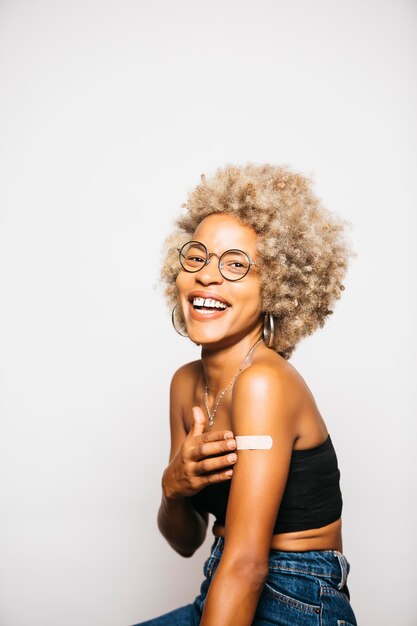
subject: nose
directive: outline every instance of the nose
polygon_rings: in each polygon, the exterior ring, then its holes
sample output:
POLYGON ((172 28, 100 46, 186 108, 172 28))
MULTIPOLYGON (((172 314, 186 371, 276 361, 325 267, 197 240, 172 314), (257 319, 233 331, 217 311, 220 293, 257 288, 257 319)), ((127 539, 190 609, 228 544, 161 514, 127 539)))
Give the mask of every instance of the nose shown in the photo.
POLYGON ((219 269, 217 257, 211 256, 209 260, 205 266, 201 270, 195 274, 196 280, 202 284, 219 284, 223 283, 224 279, 219 269))

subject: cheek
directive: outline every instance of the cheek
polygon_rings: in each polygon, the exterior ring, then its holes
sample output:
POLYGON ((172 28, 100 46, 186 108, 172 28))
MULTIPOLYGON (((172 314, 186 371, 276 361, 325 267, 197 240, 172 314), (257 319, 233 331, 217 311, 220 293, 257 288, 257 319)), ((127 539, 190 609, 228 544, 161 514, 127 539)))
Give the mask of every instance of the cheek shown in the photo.
POLYGON ((257 313, 261 312, 262 308, 261 296, 259 282, 257 281, 243 292, 242 291, 236 299, 236 302, 240 301, 247 312, 248 310, 251 314, 255 312, 257 313))
POLYGON ((180 271, 176 278, 175 282, 177 293, 179 299, 184 293, 189 291, 191 287, 190 286, 190 276, 192 280, 192 275, 182 271, 180 271))
POLYGON ((255 299, 253 303, 254 310, 255 310, 257 314, 260 314, 262 311, 262 304, 261 299, 259 294, 258 298, 255 299))
POLYGON ((254 279, 254 285, 252 293, 253 293, 253 297, 255 305, 258 311, 262 311, 263 307, 262 305, 261 288, 261 283, 258 276, 254 279))
POLYGON ((257 313, 259 314, 262 312, 263 308, 263 304, 261 296, 261 288, 259 280, 257 280, 256 283, 256 295, 254 298, 254 303, 256 307, 257 313))

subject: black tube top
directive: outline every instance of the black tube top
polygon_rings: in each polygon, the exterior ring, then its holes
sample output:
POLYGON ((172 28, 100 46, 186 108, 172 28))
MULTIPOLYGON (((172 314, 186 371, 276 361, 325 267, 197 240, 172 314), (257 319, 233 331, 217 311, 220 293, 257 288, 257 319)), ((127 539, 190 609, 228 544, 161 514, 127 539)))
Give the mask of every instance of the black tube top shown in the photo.
MULTIPOLYGON (((337 457, 329 434, 327 438, 322 444, 313 448, 301 450, 293 450, 290 465, 288 478, 277 516, 273 534, 305 530, 324 526, 335 521, 341 517, 343 502, 340 487, 340 473, 338 466, 337 457)), ((215 515, 216 519, 215 524, 224 525, 229 494, 231 479, 208 485, 190 498, 195 510, 202 512, 209 512, 215 515)))

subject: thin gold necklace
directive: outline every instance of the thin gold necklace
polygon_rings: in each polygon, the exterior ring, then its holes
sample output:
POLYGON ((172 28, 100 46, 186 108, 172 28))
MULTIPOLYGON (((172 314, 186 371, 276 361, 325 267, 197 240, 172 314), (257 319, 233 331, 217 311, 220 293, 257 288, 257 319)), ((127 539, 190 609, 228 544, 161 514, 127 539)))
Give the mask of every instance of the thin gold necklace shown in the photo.
POLYGON ((209 426, 212 427, 219 403, 223 397, 232 386, 249 358, 257 346, 262 340, 261 337, 252 347, 246 356, 240 367, 238 371, 235 375, 232 380, 224 390, 220 394, 212 413, 210 411, 208 401, 208 388, 207 381, 205 375, 204 368, 203 373, 205 381, 205 404, 209 419, 209 426))

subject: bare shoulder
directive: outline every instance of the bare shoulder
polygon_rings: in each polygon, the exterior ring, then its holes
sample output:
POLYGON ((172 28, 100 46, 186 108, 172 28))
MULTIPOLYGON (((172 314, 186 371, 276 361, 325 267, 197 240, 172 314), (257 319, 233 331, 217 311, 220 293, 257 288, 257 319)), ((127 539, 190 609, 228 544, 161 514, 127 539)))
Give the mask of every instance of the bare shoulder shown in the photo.
POLYGON ((258 396, 265 394, 270 397, 279 398, 287 403, 291 403, 293 407, 300 406, 309 390, 304 380, 293 365, 275 353, 271 355, 268 354, 258 357, 250 366, 243 370, 237 379, 235 385, 235 393, 239 395, 254 395, 258 396))
POLYGON ((171 383, 172 387, 182 386, 184 384, 190 384, 190 382, 197 381, 199 376, 201 372, 201 360, 196 360, 185 364, 179 367, 174 373, 172 377, 171 383))
POLYGON ((180 442, 190 429, 188 415, 190 412, 190 405, 196 384, 199 361, 194 361, 185 364, 178 368, 174 373, 171 380, 170 389, 170 409, 171 439, 172 443, 171 454, 176 450, 180 442))
POLYGON ((324 421, 318 409, 313 395, 304 379, 294 366, 275 353, 262 352, 253 362, 250 366, 243 370, 236 380, 232 400, 236 415, 250 412, 250 420, 260 420, 262 415, 273 415, 274 421, 279 421, 283 427, 291 431, 297 442, 295 446, 299 448, 312 447, 324 439, 327 431, 324 421))
MULTIPOLYGON (((178 368, 173 374, 170 387, 170 395, 172 406, 179 406, 183 415, 188 415, 195 401, 195 397, 201 375, 201 369, 202 367, 201 360, 197 360, 185 364, 178 368)), ((184 417, 187 430, 189 429, 188 419, 184 417)))

